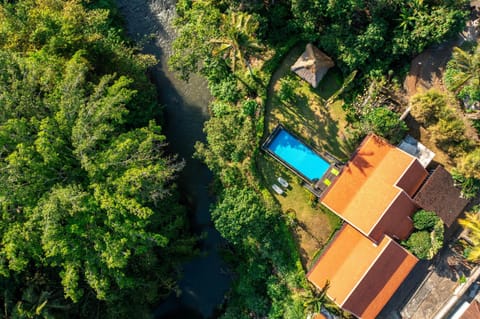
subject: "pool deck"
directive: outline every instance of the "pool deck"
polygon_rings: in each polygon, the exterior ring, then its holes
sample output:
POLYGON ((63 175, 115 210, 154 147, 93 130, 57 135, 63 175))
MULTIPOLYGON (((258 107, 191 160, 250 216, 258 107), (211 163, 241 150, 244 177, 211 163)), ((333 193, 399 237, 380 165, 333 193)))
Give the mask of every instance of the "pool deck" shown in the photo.
POLYGON ((315 183, 314 185, 306 183, 305 182, 303 186, 316 196, 319 198, 322 198, 323 194, 338 177, 343 167, 343 165, 337 164, 332 164, 330 167, 320 180, 315 183), (337 169, 339 173, 336 175, 332 173, 332 169, 337 169), (324 183, 325 180, 329 180, 330 184, 328 185, 324 183))
POLYGON ((261 148, 282 164, 296 175, 302 178, 304 182, 303 186, 320 199, 323 194, 340 174, 343 168, 343 164, 334 156, 327 152, 319 152, 311 146, 304 143, 301 138, 290 132, 281 124, 279 123, 263 143, 261 148), (314 181, 310 180, 300 172, 269 149, 269 146, 272 141, 282 129, 309 148, 321 158, 325 160, 330 165, 324 174, 320 179, 314 181), (332 172, 336 170, 336 175, 332 172))

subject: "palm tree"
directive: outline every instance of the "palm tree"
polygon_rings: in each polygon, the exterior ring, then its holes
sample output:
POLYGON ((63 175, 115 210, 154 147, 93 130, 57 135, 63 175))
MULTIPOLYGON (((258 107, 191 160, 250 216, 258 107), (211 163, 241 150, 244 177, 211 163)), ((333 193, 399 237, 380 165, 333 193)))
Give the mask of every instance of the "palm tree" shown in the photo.
POLYGON ((220 28, 220 36, 217 38, 210 41, 214 46, 212 53, 214 55, 218 55, 223 54, 224 57, 228 57, 230 61, 232 70, 234 73, 238 63, 244 68, 249 67, 247 58, 249 53, 260 50, 262 48, 255 36, 255 32, 257 31, 259 24, 257 20, 255 20, 253 16, 247 13, 231 11, 222 15, 222 24, 220 28))
POLYGON ((307 313, 320 313, 323 307, 329 312, 334 314, 338 314, 339 310, 338 306, 333 303, 327 296, 327 292, 330 286, 329 280, 327 280, 324 285, 321 289, 319 289, 311 283, 311 293, 306 299, 304 303, 304 307, 307 313))
POLYGON ((466 86, 479 87, 480 85, 480 45, 474 52, 470 53, 456 47, 453 50, 452 58, 448 64, 445 81, 448 88, 456 93, 466 86))
POLYGON ((411 28, 414 28, 415 24, 425 13, 425 12, 421 10, 425 10, 423 0, 412 0, 408 2, 406 6, 402 6, 400 10, 400 17, 399 21, 400 21, 399 27, 405 32, 411 28))
POLYGON ((474 212, 466 213, 466 219, 460 219, 459 222, 463 227, 469 231, 468 238, 471 244, 471 249, 468 253, 467 259, 470 261, 477 262, 480 260, 480 212, 474 212))

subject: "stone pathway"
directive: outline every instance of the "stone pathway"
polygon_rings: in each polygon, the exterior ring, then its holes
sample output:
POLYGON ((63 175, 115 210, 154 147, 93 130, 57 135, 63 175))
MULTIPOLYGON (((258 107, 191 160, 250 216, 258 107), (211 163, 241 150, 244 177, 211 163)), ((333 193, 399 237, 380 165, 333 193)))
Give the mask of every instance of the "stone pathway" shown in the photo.
POLYGON ((463 273, 468 279, 474 270, 471 265, 462 261, 457 252, 458 248, 452 245, 444 248, 435 258, 432 262, 422 261, 412 270, 412 272, 379 315, 377 319, 432 319, 443 308, 447 305, 452 296, 459 293, 457 288, 460 284, 460 278, 463 273))
POLYGON ((432 272, 426 279, 422 286, 417 290, 415 294, 401 312, 402 318, 406 319, 423 318, 432 318, 438 312, 453 293, 458 284, 457 282, 445 277, 440 276, 436 272, 432 272))

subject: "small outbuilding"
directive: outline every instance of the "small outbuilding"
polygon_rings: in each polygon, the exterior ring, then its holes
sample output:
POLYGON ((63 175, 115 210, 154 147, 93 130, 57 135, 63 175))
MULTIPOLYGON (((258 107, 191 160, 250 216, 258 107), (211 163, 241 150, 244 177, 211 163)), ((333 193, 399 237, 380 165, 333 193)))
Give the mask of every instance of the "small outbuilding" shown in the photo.
POLYGON ((308 43, 304 52, 291 67, 291 71, 295 72, 296 74, 316 88, 329 69, 335 65, 332 59, 323 52, 316 47, 309 43, 308 43))
POLYGON ((443 166, 439 165, 434 171, 417 193, 414 198, 415 202, 422 208, 426 210, 435 212, 442 220, 447 227, 450 227, 456 220, 463 211, 469 202, 468 200, 461 197, 461 191, 454 184, 454 180, 450 174, 443 166))

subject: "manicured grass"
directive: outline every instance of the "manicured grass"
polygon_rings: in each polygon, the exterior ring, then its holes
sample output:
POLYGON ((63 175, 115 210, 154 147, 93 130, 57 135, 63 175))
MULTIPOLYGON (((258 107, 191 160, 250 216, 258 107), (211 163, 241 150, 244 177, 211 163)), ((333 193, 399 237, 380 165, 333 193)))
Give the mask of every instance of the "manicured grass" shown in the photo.
POLYGON ((270 190, 280 205, 286 217, 290 222, 304 268, 307 269, 316 253, 324 247, 335 230, 339 227, 341 220, 326 208, 317 203, 316 207, 312 207, 311 202, 313 195, 301 185, 301 181, 297 176, 290 172, 275 160, 266 154, 261 154, 257 160, 258 167, 264 178, 265 184, 270 190), (283 195, 279 195, 274 192, 271 187, 274 183, 278 185, 277 179, 280 175, 289 183, 289 187, 283 195))
POLYGON ((343 80, 339 70, 334 68, 330 70, 320 84, 318 88, 315 89, 288 70, 285 75, 280 77, 273 85, 272 95, 270 96, 266 106, 266 114, 265 118, 268 132, 271 132, 278 123, 282 123, 286 127, 304 139, 308 144, 321 151, 326 151, 343 160, 349 159, 350 152, 348 148, 343 145, 346 138, 345 127, 346 127, 345 114, 342 108, 343 103, 341 100, 333 101, 326 106, 326 99, 339 89, 343 80), (286 80, 289 81, 294 88, 294 95, 292 99, 288 101, 280 100, 279 93, 281 86, 281 82, 286 80))
MULTIPOLYGON (((338 68, 331 69, 316 89, 290 71, 290 67, 303 51, 304 46, 296 46, 285 56, 284 60, 273 75, 268 90, 268 96, 266 105, 264 134, 269 134, 278 123, 282 123, 285 127, 297 135, 307 144, 319 151, 326 151, 342 160, 347 160, 350 155, 350 149, 344 141, 348 139, 345 132, 346 122, 341 100, 329 101, 328 107, 326 101, 342 86, 343 78, 338 68), (294 92, 287 101, 281 99, 280 89, 282 81, 288 81, 294 92)), ((279 203, 290 225, 295 238, 304 268, 308 269, 314 259, 325 246, 334 233, 341 226, 341 219, 319 203, 312 206, 312 201, 316 197, 303 187, 301 179, 269 156, 261 153, 257 158, 257 165, 267 187, 279 203), (279 185, 276 179, 280 176, 287 180, 290 186, 283 195, 276 194, 272 188, 273 183, 279 185)))

